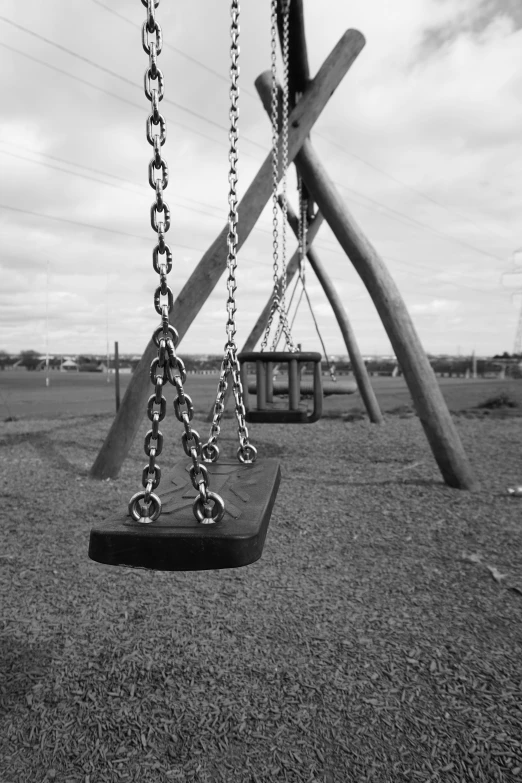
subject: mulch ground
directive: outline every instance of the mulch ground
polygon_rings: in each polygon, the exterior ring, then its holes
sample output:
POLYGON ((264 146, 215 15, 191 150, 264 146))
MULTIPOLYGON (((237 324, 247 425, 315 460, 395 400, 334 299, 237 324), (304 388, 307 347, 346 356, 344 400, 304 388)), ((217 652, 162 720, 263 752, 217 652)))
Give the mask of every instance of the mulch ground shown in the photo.
MULTIPOLYGON (((474 495, 444 486, 417 418, 404 411, 379 428, 364 421, 324 420, 309 427, 253 426, 249 431, 262 456, 279 456, 284 474, 261 561, 245 569, 167 574, 101 566, 86 557, 91 522, 124 507, 140 485, 145 425, 117 481, 92 482, 87 474, 111 422, 109 416, 40 421, 15 421, 0 425, 2 547, 0 554, 0 780, 4 783, 51 781, 85 783, 196 781, 330 783, 334 781, 522 781, 522 498, 508 497, 506 487, 522 482, 522 418, 461 417, 454 419, 481 485, 474 495)), ((164 423, 163 486, 168 484, 168 462, 181 456, 179 427, 170 411, 164 423)), ((234 452, 233 422, 225 422, 224 454, 234 452)), ((200 419, 195 425, 202 435, 208 428, 200 419)))

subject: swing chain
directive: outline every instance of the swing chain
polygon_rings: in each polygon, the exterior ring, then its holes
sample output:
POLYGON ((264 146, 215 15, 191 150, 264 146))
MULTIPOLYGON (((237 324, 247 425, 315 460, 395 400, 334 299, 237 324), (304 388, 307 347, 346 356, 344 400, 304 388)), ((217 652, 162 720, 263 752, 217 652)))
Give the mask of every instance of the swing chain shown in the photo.
POLYGON ((277 0, 271 0, 271 68, 272 82, 271 105, 272 141, 272 208, 273 262, 273 291, 271 307, 261 347, 261 352, 266 348, 274 317, 277 311, 279 318, 279 334, 283 330, 288 348, 293 352, 298 351, 292 339, 285 306, 286 284, 286 202, 288 155, 288 109, 289 105, 288 84, 289 36, 289 0, 283 1, 283 93, 281 126, 282 134, 282 195, 284 204, 282 221, 281 256, 282 273, 279 277, 279 220, 278 197, 279 167, 279 91, 277 81, 277 0))
POLYGON ((157 520, 161 513, 161 500, 153 491, 158 487, 161 479, 161 469, 155 460, 162 452, 164 436, 159 429, 160 422, 165 418, 167 401, 162 392, 167 381, 176 387, 177 396, 174 401, 175 416, 183 425, 182 445, 185 452, 192 460, 190 474, 193 486, 199 493, 192 509, 197 519, 209 522, 220 520, 224 512, 222 499, 208 490, 209 484, 207 469, 199 462, 202 457, 199 434, 190 427, 195 410, 191 399, 182 386, 186 380, 186 371, 183 361, 176 354, 176 348, 179 343, 179 334, 169 321, 175 298, 166 278, 172 267, 172 251, 165 241, 165 234, 170 229, 171 212, 163 197, 169 178, 167 162, 161 156, 161 148, 166 140, 166 122, 158 107, 164 95, 164 76, 157 64, 157 58, 162 48, 163 41, 161 28, 154 15, 160 0, 141 0, 147 10, 147 18, 142 27, 142 45, 149 58, 149 65, 144 74, 144 89, 146 97, 151 101, 151 113, 147 119, 146 128, 147 141, 154 147, 154 155, 149 164, 149 184, 157 195, 150 211, 152 229, 158 234, 158 242, 152 253, 153 267, 161 281, 154 293, 154 308, 161 317, 161 325, 153 332, 153 341, 158 350, 158 356, 151 362, 150 377, 155 390, 148 400, 147 414, 152 426, 145 436, 144 449, 149 460, 142 472, 143 491, 136 493, 129 502, 129 512, 135 520, 146 524, 157 520), (156 179, 154 171, 160 171, 160 176, 156 179), (149 35, 154 35, 154 40, 149 40, 149 35), (159 126, 159 133, 152 132, 159 126), (154 88, 151 82, 158 82, 154 88))
POLYGON ((227 315, 226 331, 227 341, 225 345, 212 422, 208 441, 202 448, 202 455, 206 462, 215 462, 219 455, 217 440, 220 433, 220 422, 225 409, 224 401, 228 385, 227 376, 232 375, 236 417, 238 422, 239 447, 237 452, 238 460, 245 464, 254 463, 258 452, 250 442, 246 422, 246 412, 243 400, 243 390, 237 353, 235 316, 237 308, 235 295, 237 287, 235 274, 237 266, 238 226, 237 172, 238 154, 237 150, 238 136, 237 124, 239 115, 238 99, 239 95, 238 79, 239 75, 239 31, 239 0, 232 0, 231 11, 231 46, 230 51, 231 61, 230 76, 231 80, 230 93, 231 104, 229 116, 230 120, 229 138, 230 142, 229 157, 230 164, 228 201, 229 205, 227 244, 228 248, 227 261, 228 276, 227 281, 228 298, 226 303, 227 315))

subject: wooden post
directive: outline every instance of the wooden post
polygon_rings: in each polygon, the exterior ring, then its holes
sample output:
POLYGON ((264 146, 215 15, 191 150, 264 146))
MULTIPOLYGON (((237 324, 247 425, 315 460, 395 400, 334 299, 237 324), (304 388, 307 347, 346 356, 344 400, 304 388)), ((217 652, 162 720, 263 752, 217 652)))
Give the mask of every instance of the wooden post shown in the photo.
POLYGON ((115 392, 116 408, 116 412, 118 412, 120 405, 120 386, 119 365, 119 361, 118 342, 114 342, 114 358, 115 380, 115 392))
MULTIPOLYGON (((347 349, 358 388, 371 421, 378 424, 383 423, 384 419, 368 375, 367 370, 359 350, 352 327, 338 293, 329 277, 314 248, 307 241, 307 258, 325 293, 335 315, 347 349)), ((291 207, 287 202, 287 219, 295 235, 298 236, 298 219, 291 207)), ((281 196, 279 201, 280 207, 282 202, 281 196)))
MULTIPOLYGON (((288 151, 288 164, 291 163, 329 99, 348 71, 365 44, 365 39, 358 31, 348 30, 342 37, 319 71, 315 79, 309 84, 297 106, 292 111, 289 118, 288 151)), ((151 388, 149 372, 151 363, 157 352, 152 340, 148 344, 132 376, 121 405, 103 445, 90 471, 90 477, 101 479, 116 477, 136 435, 144 415, 147 397, 151 388)), ((226 267, 228 224, 203 257, 176 299, 170 316, 171 322, 177 329, 181 339, 208 298, 226 267)), ((239 204, 238 247, 239 250, 255 225, 271 195, 273 182, 272 158, 269 154, 239 204)))
MULTIPOLYGON (((261 337, 266 327, 271 309, 273 295, 271 291, 269 298, 244 344, 240 352, 242 353, 253 351, 258 341, 261 337)), ((297 250, 291 258, 287 265, 286 278, 286 286, 289 286, 298 269, 299 263, 299 253, 297 250)), ((308 229, 308 242, 311 243, 317 234, 324 219, 318 211, 308 229)), ((223 403, 226 409, 227 404, 232 392, 231 384, 229 382, 223 403)), ((211 407, 206 418, 207 422, 211 422, 213 418, 214 408, 214 402, 211 407)), ((278 290, 281 291, 282 285, 282 274, 278 281, 278 290)), ((244 382, 243 387, 246 389, 244 382)))
MULTIPOLYGON (((477 489, 478 485, 456 429, 439 387, 435 376, 398 289, 386 266, 353 218, 321 163, 310 142, 305 140, 301 149, 294 161, 312 196, 365 285, 378 311, 406 380, 416 409, 434 455, 445 482, 452 487, 471 490, 477 489)), ((267 73, 256 79, 256 87, 265 108, 270 112, 271 80, 267 73)))

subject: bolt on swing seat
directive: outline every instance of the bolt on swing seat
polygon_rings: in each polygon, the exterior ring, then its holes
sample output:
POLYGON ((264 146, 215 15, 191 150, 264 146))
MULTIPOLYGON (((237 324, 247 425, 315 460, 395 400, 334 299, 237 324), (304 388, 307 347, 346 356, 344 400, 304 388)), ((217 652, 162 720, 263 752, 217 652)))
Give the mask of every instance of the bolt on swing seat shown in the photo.
POLYGON ((317 352, 246 352, 238 354, 243 389, 250 391, 248 380, 248 363, 256 363, 256 382, 255 389, 257 400, 257 408, 249 408, 248 392, 245 396, 246 421, 252 423, 311 423, 316 421, 322 416, 322 399, 321 354, 317 352), (285 409, 269 409, 268 405, 273 402, 274 390, 273 372, 274 364, 288 363, 288 389, 289 407, 285 409), (301 367, 307 363, 314 363, 312 391, 313 397, 313 411, 309 413, 300 407, 301 395, 301 367))
POLYGON ((207 570, 241 567, 253 563, 261 557, 271 514, 279 487, 281 472, 277 459, 267 459, 258 463, 246 464, 230 461, 215 463, 205 463, 213 492, 219 493, 224 503, 224 513, 221 520, 211 524, 196 520, 192 508, 198 494, 192 485, 189 472, 193 462, 185 460, 175 465, 171 486, 162 496, 162 512, 157 521, 146 524, 135 520, 129 515, 121 513, 93 528, 90 535, 89 558, 108 565, 169 571, 207 570))

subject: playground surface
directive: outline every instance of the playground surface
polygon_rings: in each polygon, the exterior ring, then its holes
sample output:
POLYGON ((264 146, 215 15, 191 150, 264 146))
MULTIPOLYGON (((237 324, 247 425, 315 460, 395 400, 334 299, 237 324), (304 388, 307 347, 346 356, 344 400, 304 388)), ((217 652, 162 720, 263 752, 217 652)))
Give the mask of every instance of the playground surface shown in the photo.
MULTIPOLYGON (((506 487, 522 482, 522 419, 454 418, 481 488, 474 494, 445 487, 416 416, 387 415, 383 427, 334 417, 306 426, 254 425, 248 429, 260 455, 280 458, 282 481, 261 560, 245 569, 168 574, 102 566, 87 559, 90 524, 124 506, 140 487, 145 421, 117 480, 94 482, 87 475, 112 421, 113 386, 99 378, 67 377, 46 390, 41 378, 29 374, 26 385, 0 373, 0 387, 19 419, 0 424, 2 478, 0 578, 0 781, 7 783, 109 783, 126 782, 329 783, 417 781, 518 783, 522 778, 522 500, 507 496, 506 487), (54 392, 63 392, 61 408, 49 405, 54 392), (31 409, 17 409, 21 396, 31 409)), ((159 495, 169 486, 169 465, 181 457, 181 428, 170 408, 162 427, 165 437, 159 495)), ((391 408, 403 405, 403 379, 373 379, 386 390, 391 408)), ((190 393, 209 404, 216 378, 189 377, 190 393)), ((469 381, 478 396, 468 407, 514 383, 469 381)), ((223 423, 223 456, 233 455, 237 446, 233 419, 223 423)), ((209 431, 200 407, 193 424, 202 436, 209 431)), ((441 384, 445 394, 462 395, 462 383, 441 384)))

